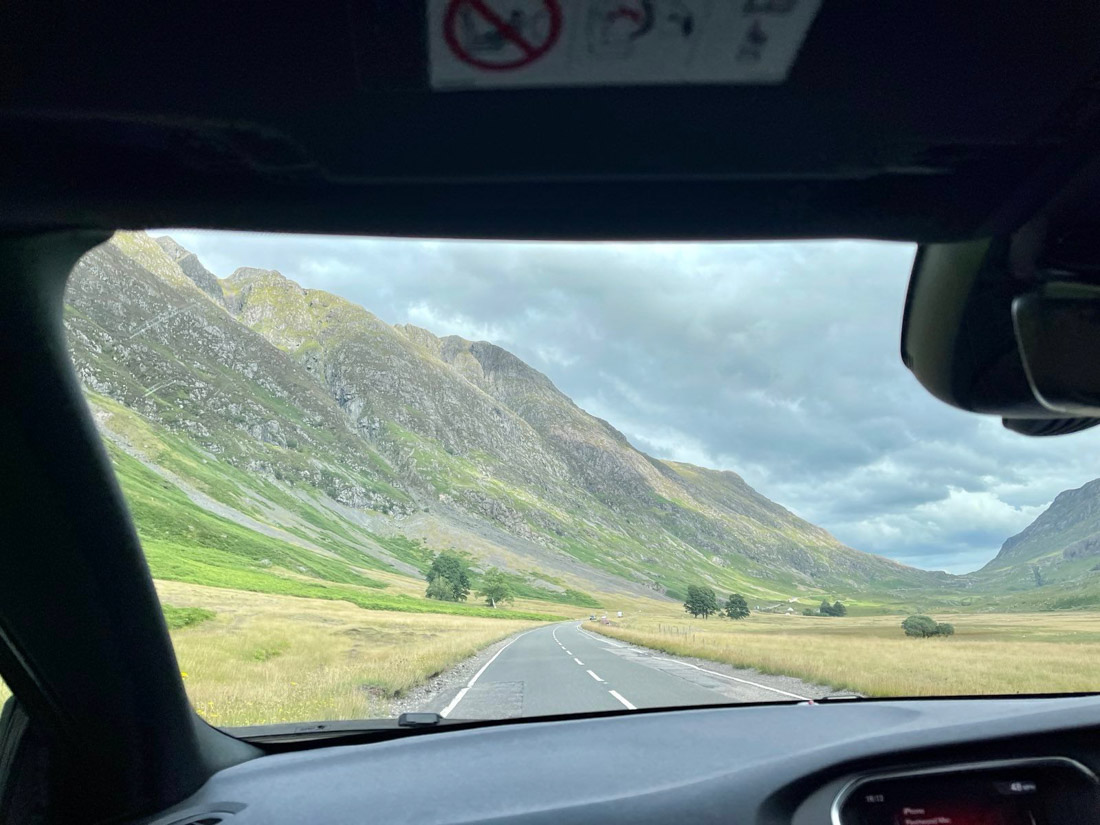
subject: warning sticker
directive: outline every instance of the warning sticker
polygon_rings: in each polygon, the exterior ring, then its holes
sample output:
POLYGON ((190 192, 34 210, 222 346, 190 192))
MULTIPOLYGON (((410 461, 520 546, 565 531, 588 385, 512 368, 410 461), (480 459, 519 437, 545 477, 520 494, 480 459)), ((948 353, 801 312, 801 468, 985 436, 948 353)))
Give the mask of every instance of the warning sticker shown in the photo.
POLYGON ((437 89, 705 83, 712 84, 770 84, 784 81, 820 5, 820 0, 428 0, 428 13, 431 85, 437 89))

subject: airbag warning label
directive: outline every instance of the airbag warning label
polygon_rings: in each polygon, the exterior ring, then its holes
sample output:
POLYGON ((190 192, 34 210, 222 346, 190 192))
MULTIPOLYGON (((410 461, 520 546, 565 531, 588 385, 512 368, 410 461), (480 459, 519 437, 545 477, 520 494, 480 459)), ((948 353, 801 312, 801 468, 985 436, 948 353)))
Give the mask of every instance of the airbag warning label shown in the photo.
POLYGON ((428 0, 430 79, 435 89, 707 83, 714 84, 772 84, 784 81, 820 5, 820 0, 428 0))

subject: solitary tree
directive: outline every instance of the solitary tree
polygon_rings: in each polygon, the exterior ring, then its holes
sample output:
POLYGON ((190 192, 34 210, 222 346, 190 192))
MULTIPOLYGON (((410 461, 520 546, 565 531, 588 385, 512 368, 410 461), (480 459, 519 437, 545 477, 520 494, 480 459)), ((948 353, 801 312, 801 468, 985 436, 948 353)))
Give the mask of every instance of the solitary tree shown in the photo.
POLYGON ((727 601, 725 611, 727 616, 732 619, 737 620, 743 619, 748 617, 750 613, 746 600, 739 594, 735 593, 730 595, 727 601))
POLYGON ((688 587, 687 598, 684 605, 686 611, 695 617, 707 618, 710 614, 718 612, 718 603, 716 594, 710 587, 691 585, 688 587))
POLYGON ((434 557, 426 575, 428 586, 427 597, 447 601, 465 601, 470 590, 469 566, 465 558, 455 552, 447 550, 440 553, 434 557))
POLYGON ((509 583, 505 574, 496 567, 490 567, 482 576, 480 585, 477 592, 477 596, 485 599, 488 605, 495 608, 501 603, 514 601, 514 597, 509 583))
POLYGON ((847 615, 847 609, 845 605, 838 600, 832 604, 832 616, 842 617, 847 615))

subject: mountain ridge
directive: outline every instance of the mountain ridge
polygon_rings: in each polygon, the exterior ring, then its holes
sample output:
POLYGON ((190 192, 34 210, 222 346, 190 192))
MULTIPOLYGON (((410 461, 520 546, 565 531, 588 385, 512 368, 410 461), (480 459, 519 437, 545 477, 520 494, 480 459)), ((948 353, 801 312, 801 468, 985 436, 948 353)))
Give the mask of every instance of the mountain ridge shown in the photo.
POLYGON ((735 473, 653 458, 638 450, 614 426, 583 411, 546 376, 496 344, 434 334, 414 325, 389 325, 364 308, 331 293, 304 288, 277 271, 244 267, 219 280, 193 254, 166 236, 154 240, 141 233, 121 233, 79 263, 70 288, 66 320, 78 373, 91 394, 93 410, 110 402, 120 406, 102 419, 109 438, 125 442, 110 426, 140 428, 165 447, 143 459, 255 522, 289 521, 299 540, 361 563, 362 569, 419 570, 427 553, 455 542, 474 548, 476 564, 499 564, 554 594, 585 586, 679 597, 687 583, 697 580, 770 598, 861 589, 942 585, 951 578, 854 550, 755 491, 735 473), (397 556, 384 545, 407 541, 397 556))

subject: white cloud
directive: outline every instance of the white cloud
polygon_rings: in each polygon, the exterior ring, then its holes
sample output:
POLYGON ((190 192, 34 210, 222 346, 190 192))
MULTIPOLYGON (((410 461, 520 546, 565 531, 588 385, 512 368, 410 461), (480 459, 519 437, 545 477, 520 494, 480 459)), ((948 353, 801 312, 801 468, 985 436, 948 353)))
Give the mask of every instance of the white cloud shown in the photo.
POLYGON ((486 340, 505 346, 510 342, 511 336, 503 327, 489 323, 478 322, 459 314, 444 314, 424 301, 408 305, 406 312, 407 322, 427 329, 439 337, 454 335, 474 341, 486 340))

